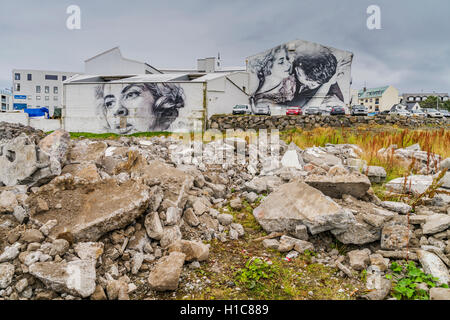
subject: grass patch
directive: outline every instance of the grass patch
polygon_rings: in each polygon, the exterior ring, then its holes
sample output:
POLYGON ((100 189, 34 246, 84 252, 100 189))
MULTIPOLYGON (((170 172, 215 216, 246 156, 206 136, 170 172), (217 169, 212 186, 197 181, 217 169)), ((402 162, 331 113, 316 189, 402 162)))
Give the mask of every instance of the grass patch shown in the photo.
POLYGON ((166 137, 172 134, 171 132, 140 132, 129 135, 121 135, 113 133, 104 133, 96 134, 98 133, 80 132, 70 132, 70 135, 72 139, 80 139, 84 138, 93 139, 118 139, 122 137, 145 137, 164 136, 166 137))

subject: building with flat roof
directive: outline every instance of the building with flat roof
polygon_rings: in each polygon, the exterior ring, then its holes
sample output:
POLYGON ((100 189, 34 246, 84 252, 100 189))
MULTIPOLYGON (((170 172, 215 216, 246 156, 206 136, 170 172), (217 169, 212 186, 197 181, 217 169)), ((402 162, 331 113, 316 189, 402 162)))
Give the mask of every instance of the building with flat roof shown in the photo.
POLYGON ((52 116, 55 108, 62 108, 63 94, 63 82, 78 73, 75 72, 56 71, 21 69, 15 69, 12 71, 13 89, 12 96, 13 100, 12 110, 21 110, 27 108, 36 108, 45 107, 50 111, 50 115, 52 116))
POLYGON ((386 110, 390 110, 394 105, 399 103, 399 93, 397 89, 392 86, 382 86, 384 87, 370 88, 364 88, 358 92, 359 104, 366 106, 369 112, 381 112, 386 110))
POLYGON ((12 110, 12 94, 11 90, 7 89, 0 89, 0 95, 1 111, 3 112, 12 110))

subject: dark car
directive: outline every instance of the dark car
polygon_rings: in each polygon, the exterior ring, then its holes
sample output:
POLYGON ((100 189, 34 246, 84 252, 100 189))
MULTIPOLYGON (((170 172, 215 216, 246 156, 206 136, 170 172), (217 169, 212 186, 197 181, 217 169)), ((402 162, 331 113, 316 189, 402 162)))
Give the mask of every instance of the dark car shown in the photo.
POLYGON ((303 114, 302 109, 300 106, 290 106, 292 107, 288 107, 286 111, 286 115, 301 115, 303 114))
POLYGON ((368 115, 368 111, 366 107, 363 105, 354 105, 356 106, 352 106, 351 110, 351 114, 352 116, 359 115, 366 116, 368 115))
POLYGON ((304 112, 305 115, 321 115, 322 112, 321 111, 319 107, 315 107, 311 106, 312 107, 308 107, 304 112))
POLYGON ((339 106, 335 106, 334 108, 333 106, 330 112, 330 115, 345 115, 345 111, 344 107, 339 106))
POLYGON ((379 113, 382 115, 388 115, 390 112, 390 110, 385 110, 379 113))

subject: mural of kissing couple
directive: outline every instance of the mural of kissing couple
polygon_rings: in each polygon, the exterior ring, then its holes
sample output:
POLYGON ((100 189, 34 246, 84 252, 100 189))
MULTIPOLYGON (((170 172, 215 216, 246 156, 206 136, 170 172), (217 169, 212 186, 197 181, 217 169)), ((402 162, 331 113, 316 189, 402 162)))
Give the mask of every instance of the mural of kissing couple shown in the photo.
POLYGON ((250 100, 251 106, 300 106, 304 107, 313 106, 334 106, 339 105, 344 106, 349 102, 350 92, 352 53, 301 40, 297 40, 283 45, 278 46, 261 54, 248 58, 248 70, 251 76, 252 92, 250 100))

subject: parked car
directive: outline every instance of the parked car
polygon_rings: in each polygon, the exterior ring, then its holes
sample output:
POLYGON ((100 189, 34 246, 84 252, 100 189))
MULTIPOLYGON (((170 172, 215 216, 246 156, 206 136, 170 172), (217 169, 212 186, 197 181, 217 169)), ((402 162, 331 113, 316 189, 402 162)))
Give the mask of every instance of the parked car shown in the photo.
POLYGON ((333 106, 324 106, 326 107, 321 107, 321 114, 324 115, 330 115, 330 114, 332 107, 333 106))
POLYGON ((443 114, 439 111, 435 109, 431 108, 428 108, 424 109, 425 114, 426 112, 427 117, 434 118, 442 118, 443 116, 443 114))
POLYGON ((233 115, 246 114, 251 114, 251 111, 249 106, 247 105, 235 105, 233 108, 232 113, 233 115))
POLYGON ((340 106, 335 106, 334 108, 333 106, 330 112, 330 115, 345 115, 345 108, 340 106))
POLYGON ((271 114, 270 108, 268 104, 267 106, 256 106, 255 109, 254 114, 257 115, 265 115, 270 116, 271 114))
POLYGON ((321 111, 319 107, 318 107, 310 106, 312 107, 308 107, 304 112, 305 115, 321 115, 321 111))
POLYGON ((357 115, 367 116, 368 115, 368 111, 366 107, 363 105, 354 105, 356 106, 352 106, 351 110, 351 114, 352 116, 357 115))
POLYGON ((411 116, 411 113, 408 111, 404 109, 394 109, 389 112, 390 115, 407 116, 411 116))
POLYGON ((382 115, 386 115, 390 113, 390 110, 385 110, 379 113, 382 115))
POLYGON ((286 111, 286 115, 301 115, 303 114, 302 109, 300 106, 291 106, 293 107, 288 107, 286 111))
POLYGON ((411 116, 416 117, 426 117, 426 113, 421 110, 412 110, 411 112, 411 116))
POLYGON ((450 112, 447 110, 441 110, 441 112, 443 115, 443 116, 447 118, 450 117, 450 112))

